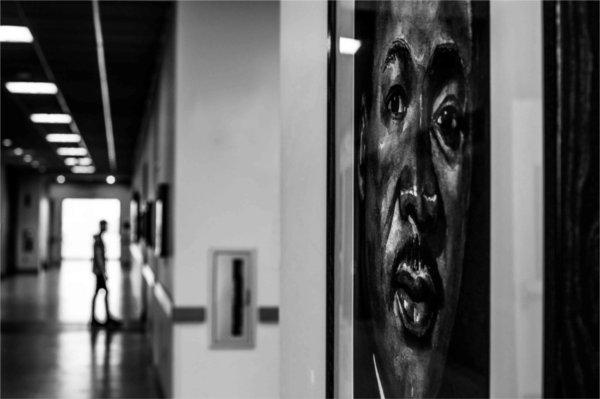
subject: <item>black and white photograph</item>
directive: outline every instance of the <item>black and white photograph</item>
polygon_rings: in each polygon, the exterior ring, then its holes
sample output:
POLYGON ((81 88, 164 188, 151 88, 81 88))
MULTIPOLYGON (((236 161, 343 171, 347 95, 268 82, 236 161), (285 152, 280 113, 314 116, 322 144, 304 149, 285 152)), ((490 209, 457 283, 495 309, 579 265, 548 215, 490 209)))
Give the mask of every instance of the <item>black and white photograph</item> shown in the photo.
POLYGON ((356 3, 355 36, 363 44, 355 57, 355 115, 358 217, 355 221, 358 250, 355 290, 355 397, 450 397, 484 397, 488 395, 489 323, 489 153, 488 126, 489 104, 488 4, 484 2, 415 2, 394 1, 356 3))
POLYGON ((0 0, 0 398, 186 399, 599 398, 599 242, 599 1, 577 0, 0 0))

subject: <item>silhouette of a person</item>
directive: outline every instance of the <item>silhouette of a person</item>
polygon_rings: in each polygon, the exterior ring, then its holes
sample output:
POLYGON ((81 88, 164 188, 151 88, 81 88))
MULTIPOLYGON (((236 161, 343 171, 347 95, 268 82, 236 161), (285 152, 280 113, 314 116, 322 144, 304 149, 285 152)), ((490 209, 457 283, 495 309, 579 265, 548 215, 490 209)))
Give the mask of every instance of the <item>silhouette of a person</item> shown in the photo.
POLYGON ((105 325, 111 327, 118 327, 121 323, 112 317, 109 307, 108 290, 106 283, 107 279, 106 264, 105 249, 104 242, 102 238, 107 229, 107 223, 105 220, 101 220, 99 224, 100 229, 98 234, 94 235, 93 254, 93 272, 96 277, 96 285, 94 294, 92 299, 91 320, 92 327, 98 327, 104 325, 95 318, 95 305, 97 296, 100 290, 104 288, 105 294, 105 298, 104 298, 106 313, 106 321, 105 325))

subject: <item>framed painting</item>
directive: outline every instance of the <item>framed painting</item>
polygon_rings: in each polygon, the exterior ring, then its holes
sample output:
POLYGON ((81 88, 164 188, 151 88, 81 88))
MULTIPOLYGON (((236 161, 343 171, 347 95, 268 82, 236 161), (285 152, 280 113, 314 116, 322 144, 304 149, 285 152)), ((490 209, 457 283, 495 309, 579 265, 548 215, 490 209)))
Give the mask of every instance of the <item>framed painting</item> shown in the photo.
POLYGON ((140 236, 140 219, 141 215, 140 208, 140 196, 139 192, 134 192, 130 201, 130 239, 133 244, 139 242, 140 236))
POLYGON ((327 335, 328 395, 343 397, 489 397, 490 291, 489 3, 480 1, 468 2, 360 1, 336 3, 330 6, 329 103, 329 133, 328 214, 334 218, 328 222, 328 302, 327 335))
POLYGON ((169 189, 167 183, 163 183, 158 186, 155 204, 154 207, 154 220, 155 218, 154 226, 155 230, 154 235, 154 246, 155 254, 160 257, 165 257, 169 254, 168 235, 168 225, 169 189))

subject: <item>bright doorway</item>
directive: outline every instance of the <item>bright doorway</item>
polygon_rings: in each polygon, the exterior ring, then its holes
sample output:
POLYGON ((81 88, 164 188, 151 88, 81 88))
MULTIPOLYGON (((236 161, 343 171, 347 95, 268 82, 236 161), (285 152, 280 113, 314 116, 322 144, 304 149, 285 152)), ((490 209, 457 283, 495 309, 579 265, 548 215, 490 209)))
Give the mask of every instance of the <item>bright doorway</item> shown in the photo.
POLYGON ((107 260, 118 260, 121 255, 120 219, 121 205, 119 199, 101 199, 67 198, 62 201, 62 222, 61 233, 62 237, 61 252, 62 259, 73 260, 90 260, 93 255, 93 236, 98 233, 100 220, 106 220, 108 224, 107 230, 103 237, 105 246, 107 260))

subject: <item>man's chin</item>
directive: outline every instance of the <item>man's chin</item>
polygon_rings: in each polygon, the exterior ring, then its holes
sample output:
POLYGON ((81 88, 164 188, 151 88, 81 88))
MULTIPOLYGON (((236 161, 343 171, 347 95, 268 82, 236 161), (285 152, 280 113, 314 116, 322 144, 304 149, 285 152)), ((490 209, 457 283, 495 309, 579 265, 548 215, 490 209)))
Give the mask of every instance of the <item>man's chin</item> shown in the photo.
POLYGON ((395 356, 389 357, 389 353, 384 355, 377 360, 377 367, 385 397, 390 398, 401 397, 412 398, 435 397, 440 387, 443 374, 443 367, 444 361, 442 356, 430 347, 424 347, 421 345, 415 347, 411 345, 402 338, 399 344, 401 349, 395 356))

